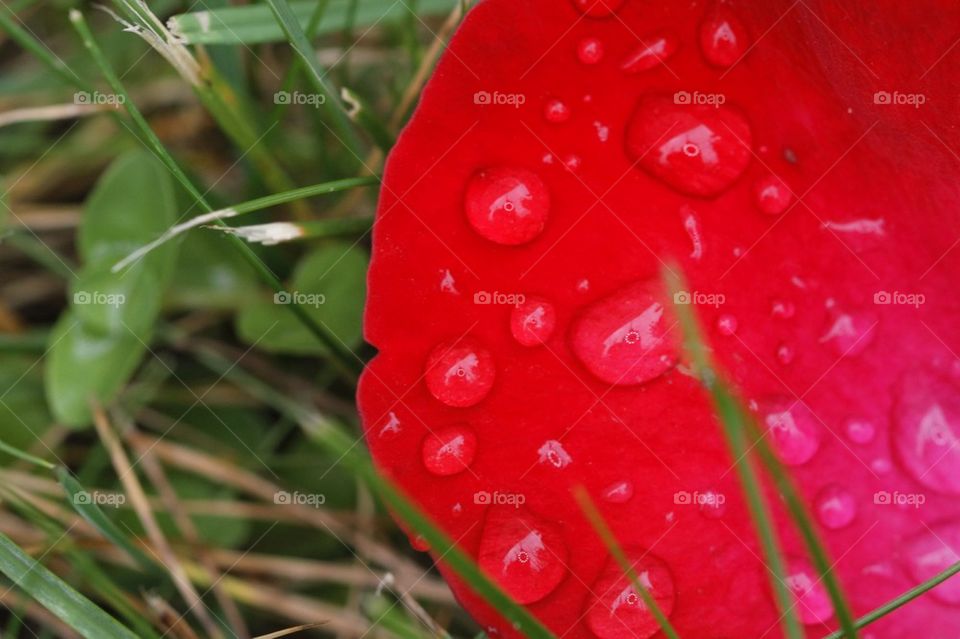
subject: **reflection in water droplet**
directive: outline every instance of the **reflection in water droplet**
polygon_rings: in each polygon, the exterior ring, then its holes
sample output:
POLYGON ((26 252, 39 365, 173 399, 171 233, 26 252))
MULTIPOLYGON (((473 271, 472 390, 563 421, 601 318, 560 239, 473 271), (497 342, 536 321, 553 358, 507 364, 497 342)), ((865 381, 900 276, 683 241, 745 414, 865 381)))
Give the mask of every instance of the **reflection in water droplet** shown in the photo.
POLYGON ((715 490, 708 490, 697 493, 697 503, 701 514, 710 519, 719 519, 725 514, 727 509, 726 500, 726 495, 715 490))
POLYGON ((929 488, 952 495, 960 495, 960 390, 949 380, 924 369, 907 373, 897 389, 895 397, 893 438, 898 460, 913 478, 929 488))
POLYGON ((781 364, 786 365, 792 363, 795 358, 796 354, 795 348, 791 345, 786 343, 781 343, 777 349, 777 359, 781 364))
POLYGON ((863 352, 872 342, 876 332, 877 316, 870 312, 849 313, 836 314, 825 333, 820 339, 820 343, 829 343, 838 356, 855 356, 863 352))
POLYGON ((450 270, 448 269, 444 269, 440 271, 442 278, 441 276, 440 288, 441 292, 455 295, 459 295, 455 280, 450 270))
MULTIPOLYGON (((907 543, 904 558, 907 570, 917 585, 932 578, 960 561, 960 522, 950 521, 932 525, 907 543)), ((930 591, 930 596, 944 604, 960 606, 960 578, 954 576, 930 591)))
POLYGON ((559 441, 553 440, 548 440, 538 449, 539 463, 544 464, 548 464, 559 469, 564 468, 574 461, 559 441))
POLYGON ((771 313, 773 317, 783 319, 789 319, 795 316, 796 308, 792 301, 776 300, 772 303, 772 308, 771 313))
POLYGON ((720 67, 729 67, 739 60, 747 51, 749 46, 749 39, 745 28, 736 16, 727 8, 717 3, 707 14, 700 26, 699 37, 701 50, 705 58, 710 64, 720 67))
POLYGON ((676 365, 677 351, 671 333, 673 321, 666 312, 658 283, 642 281, 630 285, 584 309, 574 323, 570 334, 572 349, 578 358, 590 372, 603 381, 619 385, 643 384, 661 375, 676 365))
POLYGON ((785 398, 774 398, 761 403, 762 420, 773 442, 775 449, 783 462, 788 465, 800 465, 809 461, 819 449, 822 437, 821 428, 816 418, 810 410, 802 401, 785 398))
POLYGON ((735 316, 728 314, 724 314, 717 318, 716 326, 719 333, 724 336, 731 336, 736 333, 738 326, 738 322, 735 316))
POLYGON ((859 444, 867 444, 873 441, 876 432, 876 428, 872 422, 862 419, 850 419, 846 425, 846 432, 849 439, 853 442, 859 444))
POLYGON ((493 506, 488 511, 487 518, 481 538, 478 560, 479 565, 492 577, 519 603, 526 604, 540 600, 556 588, 566 573, 567 549, 559 532, 550 525, 522 509, 518 509, 508 506, 493 506))
POLYGON ((638 73, 652 68, 662 63, 671 57, 677 49, 678 43, 676 36, 670 33, 662 33, 647 36, 643 38, 639 46, 630 53, 622 62, 620 68, 627 73, 638 73))
POLYGON ((537 297, 530 297, 512 309, 510 321, 511 333, 518 343, 525 346, 536 346, 544 343, 552 336, 556 323, 556 312, 553 304, 537 297))
POLYGON ((786 585, 795 598, 797 615, 804 624, 813 625, 824 623, 830 620, 833 615, 833 609, 830 597, 814 569, 805 559, 797 558, 788 558, 786 585))
POLYGON ((527 243, 541 233, 546 223, 550 206, 550 198, 546 186, 534 173, 525 169, 506 167, 498 167, 479 171, 470 180, 466 190, 465 207, 468 220, 476 232, 487 239, 499 244, 514 245, 527 243))
POLYGON ((757 206, 763 213, 775 216, 784 213, 791 204, 793 196, 788 186, 778 177, 774 175, 770 175, 756 182, 755 189, 755 198, 757 206))
POLYGON ((681 210, 684 227, 691 241, 692 247, 692 251, 690 257, 695 260, 699 260, 703 257, 704 249, 702 235, 700 228, 699 221, 695 212, 688 206, 684 206, 681 210))
MULTIPOLYGON (((617 562, 611 558, 598 578, 589 589, 593 594, 586 613, 587 623, 593 633, 600 639, 621 639, 626 636, 632 639, 648 639, 659 632, 660 627, 655 617, 635 588, 633 582, 625 575, 617 562)), ((673 610, 676 592, 672 576, 666 564, 660 559, 647 551, 627 550, 628 559, 638 578, 638 582, 652 597, 664 614, 669 617, 673 610)))
POLYGON ((853 520, 857 512, 856 501, 850 492, 838 485, 830 485, 821 490, 816 499, 816 511, 818 519, 822 525, 829 529, 840 529, 849 525, 853 520))
POLYGON ((750 127, 745 118, 734 107, 678 104, 671 97, 662 95, 649 95, 642 98, 628 122, 626 149, 642 169, 683 193, 704 197, 715 196, 729 188, 745 170, 751 158, 750 148, 752 137, 750 127))
POLYGON ((616 504, 625 503, 631 499, 634 493, 634 488, 633 483, 627 480, 623 480, 615 483, 604 489, 602 493, 602 497, 605 501, 616 504))
POLYGON ((578 155, 574 154, 569 154, 564 157, 563 162, 566 169, 572 172, 577 172, 580 168, 582 163, 582 159, 578 155))
POLYGON ((486 397, 493 385, 495 377, 495 368, 492 356, 489 351, 467 338, 455 343, 443 343, 434 348, 427 359, 425 381, 429 390, 434 397, 448 406, 459 407, 473 406, 486 397))
POLYGON ((544 116, 548 122, 555 123, 562 123, 568 121, 571 116, 571 112, 568 106, 563 101, 556 99, 548 101, 544 108, 544 116))
POLYGON ((577 54, 579 59, 583 64, 590 65, 598 64, 602 60, 604 52, 603 44, 601 40, 594 37, 582 39, 578 45, 577 54))
POLYGON ((452 426, 426 435, 422 445, 422 460, 427 470, 435 475, 446 476, 457 474, 467 469, 473 461, 477 445, 476 435, 466 426, 452 426))

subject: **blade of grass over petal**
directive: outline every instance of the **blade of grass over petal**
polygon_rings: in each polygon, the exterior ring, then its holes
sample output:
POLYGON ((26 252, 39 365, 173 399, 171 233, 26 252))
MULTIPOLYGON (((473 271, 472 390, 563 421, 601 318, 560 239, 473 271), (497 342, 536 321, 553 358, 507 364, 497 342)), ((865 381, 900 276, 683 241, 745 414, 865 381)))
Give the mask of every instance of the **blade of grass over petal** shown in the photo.
POLYGON ((652 614, 660 627, 664 635, 670 639, 680 639, 678 634, 650 592, 640 582, 639 576, 591 498, 583 486, 577 486, 574 491, 574 496, 583 513, 595 531, 630 581, 634 589, 642 598, 647 608, 652 614))
MULTIPOLYGON (((786 636, 790 639, 801 639, 806 636, 795 611, 795 599, 786 584, 786 565, 780 541, 773 524, 770 507, 762 492, 761 482, 748 454, 752 442, 747 441, 744 419, 736 400, 723 384, 719 384, 696 319, 687 305, 674 305, 682 330, 685 349, 690 356, 697 372, 708 390, 721 425, 747 499, 747 503, 764 552, 777 605, 781 613, 786 636)), ((684 290, 683 283, 675 268, 664 269, 667 292, 671 300, 674 293, 684 290)))
MULTIPOLYGON (((203 209, 209 213, 214 209, 192 183, 166 149, 131 99, 127 91, 97 44, 81 12, 71 9, 70 18, 81 39, 113 90, 122 97, 125 108, 139 130, 140 136, 158 157, 203 209)), ((301 305, 291 303, 288 307, 316 338, 321 341, 329 350, 333 364, 351 381, 356 381, 360 366, 355 357, 332 335, 312 318, 301 305)), ((277 293, 283 292, 283 285, 273 273, 240 238, 228 236, 261 278, 277 293)), ((219 224, 223 224, 222 220, 215 220, 219 224)))
MULTIPOLYGON (((960 573, 960 562, 957 562, 941 572, 915 587, 857 619, 855 625, 857 629, 861 629, 890 614, 931 590, 943 582, 960 573)), ((823 639, 843 639, 847 636, 842 629, 824 637, 823 639)))

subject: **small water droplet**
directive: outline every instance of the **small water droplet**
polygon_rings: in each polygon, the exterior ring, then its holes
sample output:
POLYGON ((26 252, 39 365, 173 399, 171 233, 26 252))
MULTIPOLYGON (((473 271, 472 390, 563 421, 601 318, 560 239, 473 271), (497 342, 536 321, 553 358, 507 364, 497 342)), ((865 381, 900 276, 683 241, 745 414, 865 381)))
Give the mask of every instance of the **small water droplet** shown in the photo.
POLYGON ((390 411, 385 422, 381 427, 378 433, 379 437, 383 437, 387 435, 395 435, 400 433, 401 429, 401 423, 395 412, 390 411))
POLYGON ((633 74, 648 70, 664 62, 674 54, 678 47, 678 41, 675 35, 671 33, 660 33, 650 35, 642 39, 640 45, 629 54, 622 62, 620 67, 624 72, 633 74))
POLYGON ((884 474, 889 473, 892 468, 892 465, 889 459, 883 458, 877 458, 871 462, 871 468, 878 474, 884 474))
POLYGON ((774 300, 772 304, 771 313, 772 316, 779 319, 789 319, 795 316, 796 308, 793 302, 781 300, 774 300))
POLYGON ((459 294, 454 277, 449 269, 444 269, 440 271, 441 275, 440 290, 445 293, 456 295, 460 295, 459 294))
POLYGON ((467 407, 475 405, 485 398, 492 388, 495 377, 495 368, 492 356, 489 351, 471 340, 465 339, 455 343, 443 343, 434 348, 427 360, 425 375, 425 381, 430 392, 436 399, 449 406, 456 407, 467 407))
POLYGON ((793 199, 793 194, 787 185, 778 177, 774 175, 769 175, 759 180, 755 186, 755 200, 758 207, 765 214, 774 216, 783 214, 790 205, 793 199))
POLYGON ((738 322, 735 316, 728 314, 723 314, 717 318, 716 324, 717 330, 721 335, 729 337, 736 333, 738 326, 738 322))
POLYGON ((599 141, 604 143, 608 141, 610 134, 610 128, 599 121, 594 121, 593 124, 597 134, 599 141))
POLYGON ((833 484, 826 487, 820 491, 816 498, 816 511, 818 519, 822 525, 829 529, 840 529, 849 525, 855 517, 857 512, 856 501, 850 492, 838 485, 833 484))
POLYGON ((590 288, 590 284, 589 280, 585 279, 581 279, 577 285, 577 292, 587 292, 590 288))
POLYGON ((544 464, 548 464, 558 469, 564 468, 573 462, 572 458, 564 448, 560 442, 555 440, 548 440, 538 449, 539 463, 544 464))
POLYGON ((446 428, 427 435, 422 443, 422 460, 427 470, 435 475, 446 476, 457 474, 467 469, 473 461, 477 446, 476 436, 468 427, 459 425, 446 428))
POLYGON ((427 552, 430 550, 430 546, 426 539, 422 535, 418 534, 410 538, 410 543, 413 548, 419 552, 427 552))
POLYGON ((779 362, 784 365, 789 365, 795 359, 796 353, 795 349, 791 344, 783 343, 778 346, 776 355, 779 362))
POLYGON ((698 260, 702 258, 704 251, 703 241, 698 218, 693 209, 688 206, 684 206, 681 210, 684 227, 691 241, 692 246, 691 259, 698 260))
POLYGON ((497 167, 479 171, 471 179, 467 187, 465 202, 466 214, 471 225, 478 234, 498 244, 517 245, 531 241, 544 230, 550 207, 550 197, 547 188, 537 175, 525 169, 506 167, 497 167))
POLYGON ((642 98, 630 119, 627 130, 627 150, 642 169, 681 192, 702 197, 712 197, 728 189, 745 170, 750 161, 751 129, 745 118, 734 107, 677 104, 671 97, 660 95, 649 95, 642 98))
POLYGON ((833 609, 830 597, 814 569, 805 559, 797 558, 788 558, 786 584, 796 600, 796 607, 797 615, 804 624, 813 625, 825 623, 833 617, 833 609))
POLYGON ((654 282, 642 281, 630 285, 584 309, 574 323, 570 334, 573 351, 590 372, 603 381, 619 385, 643 384, 663 374, 676 365, 677 353, 674 342, 668 332, 671 328, 658 285, 654 282))
POLYGON ((511 312, 510 325, 512 334, 518 343, 525 346, 536 346, 544 343, 552 336, 556 323, 556 312, 553 304, 540 298, 530 297, 521 304, 517 305, 511 312))
POLYGON ((569 154, 564 157, 563 162, 566 169, 572 172, 577 172, 580 168, 582 163, 582 159, 578 155, 574 154, 569 154))
POLYGON ((568 106, 562 101, 558 99, 552 99, 545 104, 544 111, 544 116, 548 122, 557 124, 567 122, 571 116, 571 112, 568 106))
POLYGON ((631 499, 634 493, 634 488, 633 483, 627 480, 624 480, 613 483, 602 491, 602 498, 609 503, 620 504, 625 503, 631 499))
POLYGON ((705 58, 710 64, 724 68, 729 67, 739 60, 746 52, 749 46, 749 38, 745 28, 738 18, 727 8, 718 3, 708 13, 700 24, 699 35, 700 47, 705 58))
POLYGON ((626 0, 572 0, 576 9, 588 17, 593 17, 600 18, 607 17, 613 14, 621 8, 625 4, 626 0))
MULTIPOLYGON (((593 595, 586 614, 588 626, 599 639, 622 639, 625 635, 635 639, 647 639, 658 633, 660 628, 657 620, 618 563, 611 558, 598 578, 590 589, 593 595)), ((628 559, 638 578, 638 582, 652 597, 664 614, 668 616, 672 613, 676 594, 673 579, 668 567, 662 560, 646 551, 627 550, 628 559)))
POLYGON ((577 50, 578 59, 584 64, 589 65, 593 65, 597 64, 602 60, 604 53, 604 48, 601 40, 593 37, 583 39, 579 42, 577 50))
POLYGON ((540 600, 554 590, 566 574, 567 549, 558 531, 550 525, 524 510, 506 506, 494 506, 489 509, 481 539, 478 560, 479 565, 505 589, 518 603, 527 604, 540 600))
MULTIPOLYGON (((950 521, 932 525, 907 543, 904 558, 908 572, 918 585, 944 571, 960 560, 960 523, 950 521)), ((954 576, 930 591, 930 596, 945 604, 956 606, 960 605, 960 579, 954 576)))
POLYGON ((859 444, 868 444, 873 441, 876 433, 876 428, 872 422, 864 419, 855 418, 848 421, 845 428, 848 438, 853 442, 859 444))
POLYGON ((928 488, 952 495, 960 495, 960 406, 960 393, 955 385, 946 379, 925 370, 918 370, 907 373, 897 389, 895 397, 893 439, 898 459, 912 477, 928 488))
POLYGON ((784 464, 793 466, 807 463, 818 452, 821 442, 821 428, 816 418, 810 410, 802 401, 785 398, 774 398, 761 403, 763 422, 772 439, 774 447, 784 464))
POLYGON ((877 319, 876 315, 870 312, 860 312, 856 313, 835 313, 831 323, 825 333, 818 341, 831 344, 838 356, 855 356, 861 353, 872 343, 876 330, 877 319))
POLYGON ((697 493, 697 501, 700 513, 705 517, 711 519, 719 519, 725 514, 727 509, 726 500, 726 495, 715 490, 708 490, 697 493))

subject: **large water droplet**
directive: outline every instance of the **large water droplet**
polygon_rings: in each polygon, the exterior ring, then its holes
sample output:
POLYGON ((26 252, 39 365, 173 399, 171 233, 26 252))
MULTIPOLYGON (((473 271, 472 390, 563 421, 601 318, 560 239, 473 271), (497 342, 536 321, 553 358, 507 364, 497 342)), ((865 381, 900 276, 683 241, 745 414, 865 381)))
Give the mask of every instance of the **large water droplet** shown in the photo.
MULTIPOLYGON (((960 523, 954 521, 935 524, 907 543, 904 558, 907 569, 918 585, 945 570, 960 560, 960 523)), ((930 591, 930 596, 945 604, 956 606, 960 604, 960 577, 954 576, 930 591)))
POLYGON ((580 12, 589 17, 606 17, 611 15, 620 9, 625 4, 626 0, 572 0, 574 5, 580 12))
POLYGON ((652 282, 642 281, 628 286, 588 307, 580 313, 571 330, 572 350, 588 370, 598 378, 611 384, 626 385, 641 384, 656 378, 672 368, 677 363, 677 353, 671 332, 672 316, 667 313, 658 285, 652 282))
POLYGON ((540 298, 530 297, 511 311, 510 325, 512 334, 518 343, 525 346, 536 346, 544 343, 552 336, 556 323, 556 312, 554 306, 549 302, 540 298))
POLYGON ((820 342, 830 344, 838 356, 855 356, 862 352, 872 343, 876 330, 877 319, 876 315, 870 312, 860 312, 858 313, 838 313, 832 318, 824 335, 820 338, 820 342))
MULTIPOLYGON (((600 639, 621 639, 626 636, 635 639, 646 639, 658 633, 660 629, 658 622, 631 580, 626 576, 618 563, 611 558, 598 578, 590 589, 593 595, 586 614, 589 628, 600 639)), ((669 616, 673 610, 675 598, 675 586, 669 569, 663 561, 646 551, 628 551, 628 559, 638 578, 640 585, 649 593, 665 615, 669 616)))
POLYGON ((751 158, 750 148, 752 136, 749 124, 743 116, 733 107, 675 103, 681 100, 662 95, 649 95, 641 99, 628 124, 626 146, 630 155, 647 172, 678 190, 695 196, 712 197, 728 189, 745 170, 751 158))
POLYGON ((790 205, 793 197, 791 191, 781 179, 774 175, 770 175, 758 181, 755 186, 755 198, 757 206, 763 213, 774 216, 784 213, 790 205))
POLYGON ((562 101, 558 99, 552 99, 547 102, 544 107, 544 116, 548 122, 559 124, 568 121, 571 116, 570 108, 562 101))
POLYGON ((728 8, 717 3, 707 14, 700 25, 699 34, 700 46, 705 59, 712 65, 726 68, 738 61, 746 52, 749 46, 749 38, 745 28, 738 18, 728 8))
POLYGON ((822 581, 807 560, 799 558, 788 558, 786 585, 795 597, 797 615, 804 624, 813 625, 824 623, 830 620, 833 615, 833 607, 828 593, 823 585, 822 581))
POLYGON ((840 529, 849 525, 856 515, 857 510, 855 498, 850 492, 838 485, 829 485, 820 491, 816 498, 816 511, 818 519, 822 525, 829 529, 840 529))
POLYGON ((453 343, 443 343, 434 348, 428 357, 425 374, 425 381, 429 390, 434 397, 446 405, 454 407, 468 407, 479 403, 489 392, 495 380, 495 368, 492 356, 488 350, 471 340, 466 339, 453 343))
POLYGON ((783 462, 788 465, 801 465, 810 460, 819 449, 822 437, 821 428, 816 418, 810 410, 802 401, 785 398, 775 398, 761 403, 762 419, 763 423, 771 437, 776 451, 783 462))
POLYGON ((604 49, 602 41, 594 37, 582 39, 578 45, 577 52, 578 58, 583 64, 590 65, 598 64, 602 60, 604 53, 604 49))
POLYGON ((481 540, 478 559, 479 565, 494 579, 519 603, 527 604, 540 600, 556 588, 566 573, 567 549, 559 532, 550 525, 522 509, 518 509, 508 506, 494 506, 489 509, 481 540))
POLYGON ((677 50, 678 42, 676 36, 670 33, 660 33, 645 37, 637 48, 632 51, 621 63, 621 69, 627 73, 638 73, 652 68, 667 60, 677 50))
POLYGON ((512 245, 522 244, 530 241, 542 232, 549 214, 550 200, 547 188, 537 175, 525 169, 509 167, 498 167, 480 170, 470 179, 465 196, 465 209, 469 222, 476 232, 485 238, 499 244, 512 245))
POLYGON ((467 426, 456 425, 426 435, 422 445, 422 457, 424 465, 428 471, 436 475, 445 476, 457 474, 467 469, 473 461, 477 446, 476 436, 467 426))
POLYGON ((894 409, 894 426, 893 430, 894 448, 900 461, 913 478, 929 488, 953 495, 960 495, 960 393, 955 385, 946 379, 925 370, 910 371, 898 387, 894 409))

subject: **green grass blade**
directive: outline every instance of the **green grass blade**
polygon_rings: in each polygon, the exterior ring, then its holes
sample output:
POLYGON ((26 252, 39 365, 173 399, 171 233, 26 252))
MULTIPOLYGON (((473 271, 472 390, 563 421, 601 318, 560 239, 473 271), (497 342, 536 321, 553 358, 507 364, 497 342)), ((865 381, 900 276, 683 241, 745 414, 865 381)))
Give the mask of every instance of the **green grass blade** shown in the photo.
POLYGON ((89 639, 136 639, 138 637, 111 616, 28 555, 5 535, 0 532, 0 570, 20 588, 48 610, 83 636, 89 639))
MULTIPOLYGON (((263 4, 247 5, 175 15, 169 21, 171 30, 189 44, 251 44, 282 41, 286 38, 283 29, 273 21, 269 8, 263 4)), ((353 23, 355 28, 367 28, 375 24, 402 19, 407 11, 402 3, 391 3, 380 0, 359 0, 353 23)), ((330 0, 329 5, 319 22, 314 33, 319 36, 341 31, 349 15, 351 0, 330 0)), ((457 0, 420 0, 417 8, 420 16, 442 15, 450 12, 457 5, 457 0)), ((304 0, 290 3, 291 12, 301 27, 305 30, 316 7, 316 0, 304 0)))
POLYGON ((654 598, 650 593, 641 583, 638 575, 593 501, 583 486, 578 486, 574 492, 574 496, 585 516, 625 574, 630 580, 635 591, 640 594, 647 608, 653 615, 665 636, 671 639, 680 639, 675 629, 654 598))
MULTIPOLYGON (((948 579, 960 573, 960 561, 940 573, 861 617, 856 620, 855 627, 861 629, 886 616, 934 588, 948 579)), ((844 639, 845 635, 842 629, 828 635, 823 639, 844 639)))
POLYGON ((54 469, 55 465, 42 459, 8 444, 0 439, 0 451, 9 455, 45 469, 50 470, 54 469))
MULTIPOLYGON (((786 584, 786 564, 779 539, 772 522, 770 507, 762 492, 760 479, 747 454, 753 442, 747 442, 744 414, 739 410, 737 401, 717 379, 697 322, 688 306, 675 305, 683 333, 684 345, 709 392, 716 412, 722 425, 727 444, 736 463, 736 469, 746 495, 748 507, 763 548, 777 605, 783 618, 786 634, 791 639, 803 639, 805 633, 796 615, 794 598, 786 584)), ((683 283, 675 273, 668 269, 665 274, 668 296, 683 289, 683 283)))

